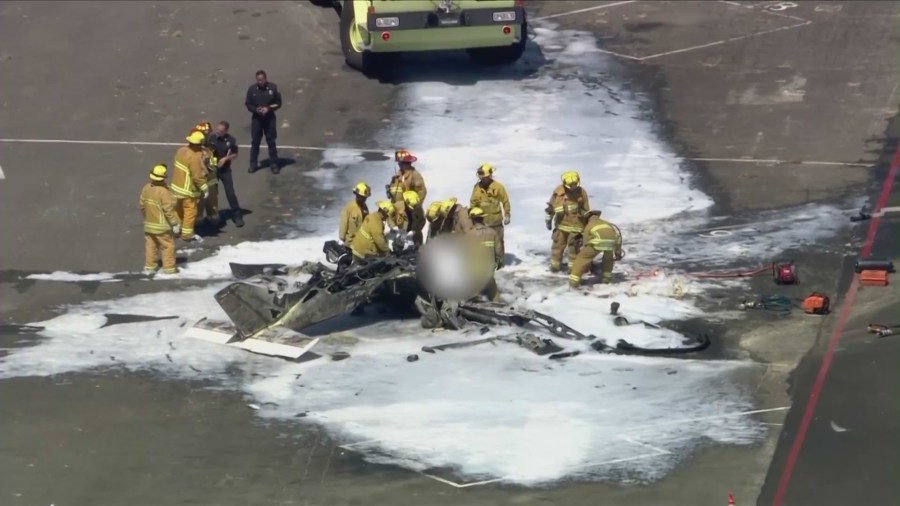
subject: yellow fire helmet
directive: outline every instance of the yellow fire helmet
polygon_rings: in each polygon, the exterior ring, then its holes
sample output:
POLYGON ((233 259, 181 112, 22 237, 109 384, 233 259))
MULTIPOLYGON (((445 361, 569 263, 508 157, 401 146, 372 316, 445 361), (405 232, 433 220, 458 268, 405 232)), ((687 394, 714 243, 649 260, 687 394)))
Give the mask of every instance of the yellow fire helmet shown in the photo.
POLYGON ((492 176, 495 171, 496 170, 494 166, 488 163, 481 164, 477 170, 477 177, 488 177, 492 176))
POLYGON ((435 201, 430 204, 426 212, 426 217, 428 221, 433 222, 437 219, 440 213, 441 205, 441 201, 435 201))
POLYGON ((562 174, 561 179, 564 186, 569 189, 576 187, 580 184, 580 177, 577 171, 568 171, 562 174))
POLYGON ((197 145, 201 145, 205 140, 206 136, 202 132, 198 131, 194 131, 185 138, 190 144, 197 145))
POLYGON ((156 164, 151 170, 149 176, 151 180, 156 181, 162 181, 166 179, 167 173, 167 166, 164 164, 156 164))
POLYGON ((386 200, 382 200, 377 202, 376 204, 379 209, 387 214, 392 214, 395 210, 394 206, 391 201, 386 200))
POLYGON ((449 198, 440 203, 440 212, 445 215, 457 204, 457 198, 449 198))
POLYGON ((472 207, 469 211, 469 216, 473 218, 483 218, 485 214, 485 213, 481 208, 477 207, 472 207))
POLYGON ((353 193, 359 196, 366 198, 371 196, 371 189, 367 183, 361 181, 355 184, 353 189, 353 193))
POLYGON ((413 207, 419 204, 420 200, 418 194, 414 191, 405 191, 402 195, 403 200, 406 205, 410 207, 413 207))

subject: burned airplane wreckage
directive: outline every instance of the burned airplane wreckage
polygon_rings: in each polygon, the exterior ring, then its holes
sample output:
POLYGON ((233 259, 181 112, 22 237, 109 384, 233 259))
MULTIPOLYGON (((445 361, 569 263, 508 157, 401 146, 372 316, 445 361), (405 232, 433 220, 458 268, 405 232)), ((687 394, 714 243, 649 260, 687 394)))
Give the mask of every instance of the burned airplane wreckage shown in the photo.
MULTIPOLYGON (((490 327, 505 326, 515 328, 512 337, 495 337, 422 348, 425 352, 463 347, 501 340, 513 342, 539 355, 561 358, 577 355, 578 351, 567 352, 551 339, 537 336, 541 332, 566 340, 587 342, 593 350, 603 353, 672 356, 684 355, 706 349, 710 343, 708 336, 685 336, 681 347, 652 349, 638 347, 624 340, 612 341, 604 336, 585 335, 553 317, 536 311, 514 307, 503 303, 481 301, 473 298, 460 301, 440 300, 423 288, 419 278, 420 256, 417 251, 397 251, 389 256, 351 263, 349 250, 335 241, 327 241, 323 250, 331 267, 318 262, 306 262, 298 267, 276 264, 231 264, 232 273, 238 280, 216 293, 214 297, 231 322, 202 319, 188 331, 188 336, 240 348, 257 353, 295 359, 309 352, 320 340, 302 333, 306 329, 331 319, 352 313, 363 305, 379 303, 403 312, 417 311, 424 329, 443 328, 456 330, 479 326, 484 334, 490 327)), ((616 325, 643 325, 658 329, 663 328, 646 322, 630 322, 618 313, 619 304, 614 302, 607 316, 598 311, 598 318, 611 317, 616 325)))

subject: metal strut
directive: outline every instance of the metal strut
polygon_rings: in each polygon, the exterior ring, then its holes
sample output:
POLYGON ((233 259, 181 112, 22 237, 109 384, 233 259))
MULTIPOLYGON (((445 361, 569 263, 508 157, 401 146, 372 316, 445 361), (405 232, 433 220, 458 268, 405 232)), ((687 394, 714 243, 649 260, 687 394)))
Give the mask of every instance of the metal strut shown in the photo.
POLYGON ((548 315, 532 310, 523 310, 492 302, 466 302, 459 305, 460 314, 468 319, 482 323, 493 324, 504 323, 522 327, 530 323, 543 327, 557 337, 573 340, 592 340, 596 336, 588 336, 581 333, 571 327, 548 315))
MULTIPOLYGON (((502 304, 490 302, 465 302, 458 305, 459 314, 468 320, 486 324, 506 324, 524 327, 529 324, 536 324, 558 337, 573 340, 584 340, 591 341, 591 346, 595 351, 609 353, 663 356, 670 355, 678 355, 702 351, 712 344, 708 335, 691 336, 684 335, 689 345, 675 348, 646 348, 637 346, 625 340, 617 340, 615 345, 608 344, 605 339, 600 339, 593 335, 586 335, 550 316, 536 311, 517 309, 502 304)), ((632 324, 620 316, 621 322, 616 322, 617 326, 632 324)), ((644 322, 635 322, 653 328, 662 329, 662 327, 644 322)))

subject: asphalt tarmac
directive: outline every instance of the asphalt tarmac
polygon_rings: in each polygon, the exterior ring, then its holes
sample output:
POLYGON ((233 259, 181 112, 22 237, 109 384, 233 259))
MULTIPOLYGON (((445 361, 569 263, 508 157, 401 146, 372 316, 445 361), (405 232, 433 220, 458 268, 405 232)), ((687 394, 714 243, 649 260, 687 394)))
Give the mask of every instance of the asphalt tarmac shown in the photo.
MULTIPOLYGON (((897 317, 896 288, 863 288, 837 345, 828 352, 838 317, 773 324, 757 314, 722 330, 722 347, 765 364, 756 377, 745 378, 761 407, 791 406, 790 411, 761 414, 773 431, 758 447, 705 448, 661 481, 647 487, 569 483, 532 491, 497 485, 458 490, 399 468, 367 464, 314 430, 298 433, 292 424, 261 423, 240 395, 133 373, 1 380, 0 502, 13 505, 206 504, 724 504, 730 490, 739 504, 852 504, 897 502, 897 340, 864 334, 864 323, 897 317), (833 357, 807 428, 799 430, 824 357, 833 357), (803 445, 791 450, 802 431, 803 445)), ((133 143, 178 143, 195 121, 228 119, 240 144, 249 144, 249 124, 242 97, 256 70, 263 67, 285 96, 278 141, 282 146, 324 147, 337 138, 350 145, 376 148, 377 131, 391 112, 394 86, 365 78, 342 66, 334 12, 301 2, 133 2, 125 4, 80 2, 6 2, 0 6, 0 30, 6 42, 0 52, 0 139, 77 139, 87 144, 0 142, 0 227, 5 235, 0 244, 0 314, 4 323, 36 321, 52 315, 59 305, 191 285, 188 281, 60 284, 22 280, 31 271, 117 272, 138 269, 143 262, 136 199, 147 166, 171 158, 176 147, 133 143)), ((877 195, 889 169, 897 126, 885 127, 897 113, 896 4, 892 2, 801 2, 795 7, 772 11, 775 2, 553 2, 534 2, 530 16, 598 34, 602 48, 628 64, 631 85, 654 97, 661 131, 694 163, 702 184, 724 213, 745 213, 849 195, 877 195)), ((310 213, 343 196, 311 191, 304 173, 318 168, 320 150, 281 148, 281 156, 292 161, 279 175, 246 172, 246 147, 235 164, 236 185, 243 207, 251 211, 242 230, 229 225, 201 245, 195 259, 225 244, 279 236, 284 215, 310 213)), ((851 262, 825 247, 796 256, 811 284, 843 301, 851 262)), ((896 217, 883 218, 873 255, 896 258, 896 217)), ((29 346, 29 335, 0 334, 3 347, 29 346)))

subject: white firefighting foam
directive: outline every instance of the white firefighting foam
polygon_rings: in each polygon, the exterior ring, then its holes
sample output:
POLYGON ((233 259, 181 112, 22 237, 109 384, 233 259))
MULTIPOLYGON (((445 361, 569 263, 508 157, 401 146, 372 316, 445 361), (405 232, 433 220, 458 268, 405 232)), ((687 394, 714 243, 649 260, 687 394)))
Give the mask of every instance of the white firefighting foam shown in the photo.
MULTIPOLYGON (((666 474, 701 440, 724 444, 750 444, 763 434, 763 426, 741 413, 754 407, 733 376, 752 364, 602 356, 592 352, 555 363, 508 343, 428 354, 417 352, 421 346, 483 336, 461 332, 426 333, 414 321, 383 321, 346 317, 342 339, 352 358, 335 363, 325 358, 303 364, 289 363, 182 337, 185 327, 201 316, 226 317, 211 296, 222 285, 80 305, 47 322, 38 346, 14 350, 1 359, 0 377, 47 375, 109 367, 154 370, 171 377, 215 379, 249 393, 260 407, 259 416, 311 421, 327 428, 334 438, 368 460, 399 465, 427 473, 436 468, 450 469, 459 480, 500 479, 529 486, 568 478, 654 480, 666 474), (103 313, 136 313, 160 316, 183 315, 187 308, 192 317, 103 327, 103 313), (404 360, 410 352, 421 355, 417 363, 404 360)), ((410 130, 393 131, 382 141, 411 149, 419 158, 431 200, 455 196, 467 201, 477 165, 484 161, 494 163, 513 200, 512 224, 507 233, 507 251, 520 261, 499 273, 498 281, 509 299, 552 315, 581 331, 649 346, 672 344, 674 335, 641 327, 615 327, 606 315, 609 302, 618 299, 627 318, 652 322, 701 315, 689 296, 705 287, 673 275, 599 287, 589 296, 566 291, 564 277, 545 273, 549 234, 543 227, 543 204, 564 169, 578 169, 595 205, 612 221, 622 226, 629 255, 618 270, 642 259, 664 258, 683 228, 656 221, 692 208, 700 225, 711 199, 687 187, 678 161, 653 134, 651 124, 640 119, 640 101, 607 82, 613 73, 603 55, 593 51, 590 34, 538 28, 536 39, 552 62, 534 79, 479 82, 471 87, 428 83, 403 86, 405 105, 398 113, 410 130)), ((314 236, 231 246, 184 269, 185 277, 228 277, 228 262, 296 264, 303 260, 322 260, 321 243, 337 233, 332 220, 314 236)), ((326 152, 325 158, 341 168, 344 189, 360 178, 368 180, 377 198, 392 169, 389 162, 350 161, 344 152, 326 152)), ((667 260, 692 258, 714 249, 691 236, 667 260)), ((758 256, 765 260, 771 250, 759 250, 758 256)), ((495 329, 488 336, 512 330, 495 329)), ((583 345, 565 343, 570 350, 583 345)))

